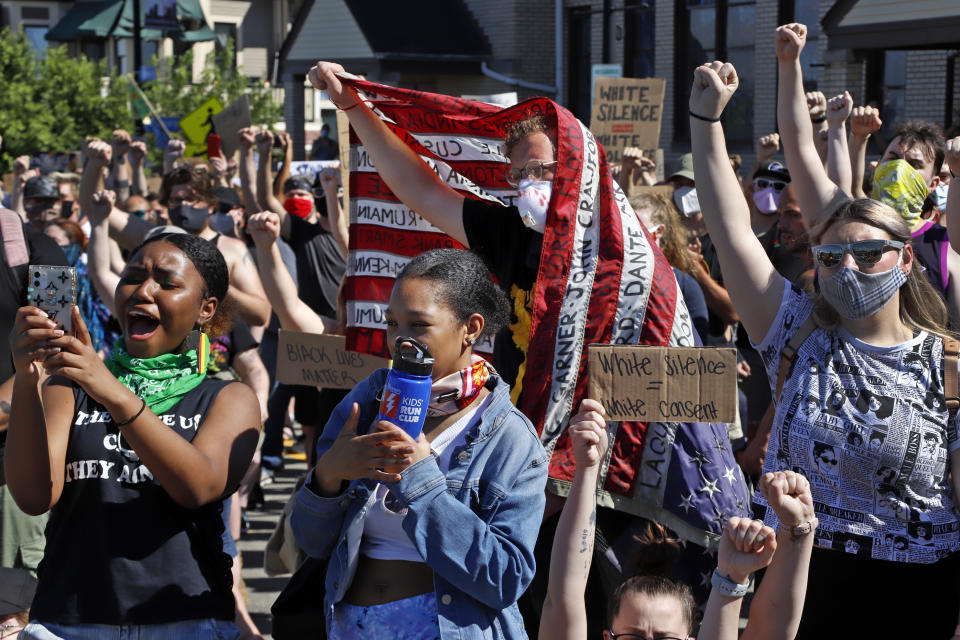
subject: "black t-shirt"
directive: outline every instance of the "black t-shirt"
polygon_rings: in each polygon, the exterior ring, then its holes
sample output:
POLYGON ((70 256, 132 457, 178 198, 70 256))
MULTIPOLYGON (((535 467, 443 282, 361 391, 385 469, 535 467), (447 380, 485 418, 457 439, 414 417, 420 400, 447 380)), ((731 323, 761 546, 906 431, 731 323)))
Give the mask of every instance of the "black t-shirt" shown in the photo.
POLYGON ((802 280, 809 269, 804 261, 780 245, 779 236, 779 226, 777 222, 763 235, 758 238, 777 272, 792 283, 802 284, 802 280))
POLYGON ((346 269, 346 262, 339 246, 333 235, 327 231, 318 223, 310 223, 293 215, 288 214, 290 229, 289 243, 296 256, 299 296, 306 304, 318 314, 333 318, 337 318, 337 293, 346 269))
POLYGON ((235 317, 231 319, 232 326, 227 334, 211 338, 211 353, 207 371, 209 376, 216 377, 220 374, 230 374, 233 364, 233 360, 236 355, 257 347, 259 343, 253 336, 248 324, 239 317, 235 317))
POLYGON ((17 309, 26 303, 27 271, 30 264, 41 265, 70 266, 63 252, 53 239, 29 225, 23 224, 24 237, 29 257, 29 264, 18 267, 9 267, 3 246, 0 242, 0 300, 0 383, 15 374, 8 339, 14 324, 17 309))
POLYGON ((536 281, 543 236, 524 225, 515 206, 507 207, 465 198, 463 208, 463 224, 470 249, 482 257, 511 301, 512 309, 511 325, 505 328, 497 335, 493 361, 494 366, 507 383, 514 386, 526 357, 525 353, 529 338, 532 291, 536 281), (522 351, 518 342, 524 346, 522 351))
MULTIPOLYGON (((74 387, 75 409, 73 426, 67 450, 65 482, 61 497, 49 514, 44 558, 38 569, 39 583, 31 609, 31 617, 41 621, 68 624, 155 624, 207 618, 234 620, 230 556, 223 552, 222 535, 224 530, 219 499, 194 511, 178 506, 152 476, 120 433, 108 413, 79 387, 74 387)), ((185 440, 192 441, 219 392, 230 382, 206 378, 160 419, 185 440)))

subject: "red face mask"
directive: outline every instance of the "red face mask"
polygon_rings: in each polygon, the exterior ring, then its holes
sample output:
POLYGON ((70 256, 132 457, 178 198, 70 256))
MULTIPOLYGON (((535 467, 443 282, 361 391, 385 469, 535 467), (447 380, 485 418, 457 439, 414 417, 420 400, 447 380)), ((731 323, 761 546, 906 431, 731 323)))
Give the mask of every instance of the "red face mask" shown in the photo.
POLYGON ((299 197, 288 197, 284 202, 283 206, 286 212, 299 218, 304 219, 309 216, 313 208, 313 200, 311 199, 299 197))

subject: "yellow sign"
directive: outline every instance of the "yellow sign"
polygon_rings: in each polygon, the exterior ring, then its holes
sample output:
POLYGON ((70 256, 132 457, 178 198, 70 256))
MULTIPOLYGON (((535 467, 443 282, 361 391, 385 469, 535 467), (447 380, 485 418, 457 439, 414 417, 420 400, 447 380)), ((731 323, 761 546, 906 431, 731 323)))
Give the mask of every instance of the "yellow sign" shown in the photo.
POLYGON ((188 142, 195 146, 195 148, 202 146, 203 153, 206 149, 206 139, 209 134, 215 133, 213 121, 213 116, 223 110, 223 106, 217 98, 213 97, 205 101, 195 110, 180 120, 180 127, 188 142))

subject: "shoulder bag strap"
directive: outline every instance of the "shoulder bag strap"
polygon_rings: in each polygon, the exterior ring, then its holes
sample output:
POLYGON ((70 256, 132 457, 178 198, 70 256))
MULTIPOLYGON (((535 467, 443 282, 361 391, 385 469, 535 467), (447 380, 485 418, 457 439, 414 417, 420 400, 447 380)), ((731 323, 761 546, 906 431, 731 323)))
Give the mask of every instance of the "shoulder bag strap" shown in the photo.
POLYGON ((804 322, 798 330, 785 346, 782 351, 776 386, 775 402, 779 401, 783 385, 794 360, 799 349, 808 336, 809 336, 817 326, 812 314, 804 322))
POLYGON ((943 337, 944 383, 944 394, 946 405, 950 414, 954 414, 960 406, 960 385, 958 385, 958 356, 960 353, 960 342, 951 337, 943 337))

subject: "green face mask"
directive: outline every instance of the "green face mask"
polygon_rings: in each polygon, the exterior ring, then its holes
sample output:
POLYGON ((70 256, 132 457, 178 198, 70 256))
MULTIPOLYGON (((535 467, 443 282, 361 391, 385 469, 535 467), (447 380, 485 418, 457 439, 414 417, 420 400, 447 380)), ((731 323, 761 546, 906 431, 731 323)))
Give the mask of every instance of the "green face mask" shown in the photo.
POLYGON ((105 363, 109 370, 129 389, 136 395, 145 401, 147 406, 157 415, 167 411, 178 403, 184 395, 196 387, 205 378, 210 349, 209 340, 206 334, 200 333, 200 347, 178 354, 170 353, 150 358, 134 358, 126 351, 124 338, 119 338, 114 345, 110 358, 105 363))

